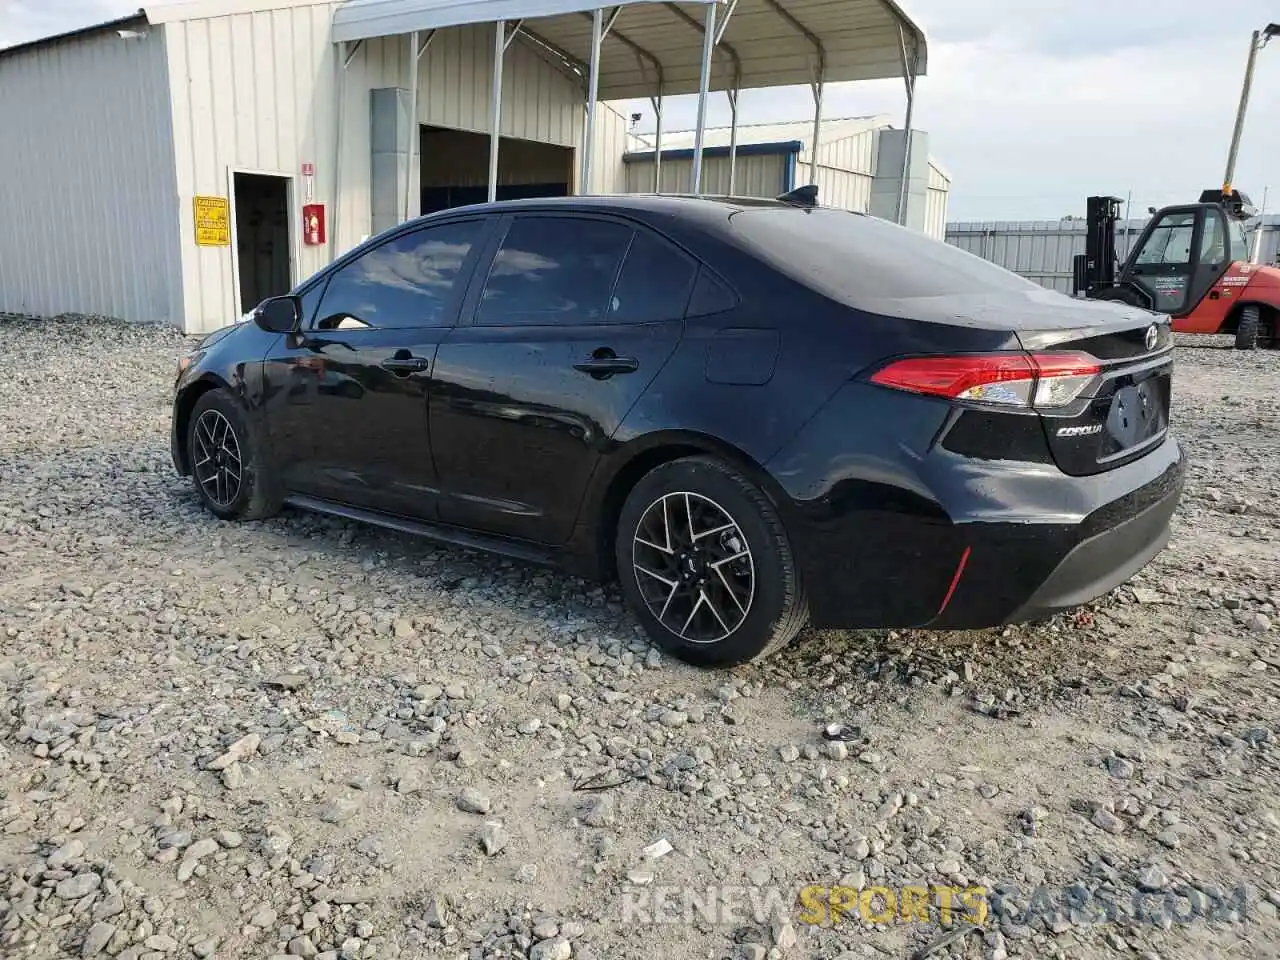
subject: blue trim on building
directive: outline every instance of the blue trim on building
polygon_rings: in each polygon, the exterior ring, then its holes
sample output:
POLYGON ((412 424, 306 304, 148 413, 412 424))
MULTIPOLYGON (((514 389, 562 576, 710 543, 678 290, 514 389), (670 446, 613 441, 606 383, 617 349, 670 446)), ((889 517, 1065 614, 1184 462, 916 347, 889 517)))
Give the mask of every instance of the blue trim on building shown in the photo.
MULTIPOLYGON (((794 169, 795 159, 803 147, 802 141, 785 141, 781 142, 742 144, 737 147, 736 152, 738 156, 757 156, 784 155, 788 156, 788 164, 794 169)), ((662 161, 688 159, 693 159, 694 149, 680 149, 662 150, 662 161)), ((638 162, 652 162, 656 156, 656 151, 624 153, 623 161, 627 163, 638 162)), ((730 152, 728 145, 703 148, 703 158, 720 157, 728 157, 730 152)))
POLYGON ((782 194, 785 194, 795 189, 795 180, 799 151, 787 154, 784 170, 782 194))

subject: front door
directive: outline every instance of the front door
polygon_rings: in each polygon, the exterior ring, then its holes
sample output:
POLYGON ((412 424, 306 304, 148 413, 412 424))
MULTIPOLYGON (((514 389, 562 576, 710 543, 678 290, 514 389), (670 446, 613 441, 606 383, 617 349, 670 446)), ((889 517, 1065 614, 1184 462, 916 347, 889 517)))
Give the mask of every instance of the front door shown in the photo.
POLYGON ((336 269, 318 297, 306 297, 317 304, 299 334, 282 337, 265 359, 266 418, 272 449, 288 491, 417 519, 435 519, 436 481, 428 433, 428 395, 437 347, 457 319, 458 306, 479 254, 488 220, 472 218, 400 233, 336 269))
POLYGON ((1199 274, 1197 248, 1200 243, 1205 210, 1204 206, 1167 209, 1146 228, 1121 277, 1121 283, 1131 282, 1147 294, 1154 310, 1175 316, 1182 315, 1194 305, 1193 292, 1199 274))
POLYGON ((455 525, 550 544, 563 543, 570 535, 590 476, 617 428, 677 346, 682 333, 684 312, 696 273, 696 263, 659 236, 625 222, 596 217, 532 214, 506 218, 503 239, 482 282, 478 276, 460 324, 439 347, 430 406, 434 458, 441 490, 440 519, 455 525))

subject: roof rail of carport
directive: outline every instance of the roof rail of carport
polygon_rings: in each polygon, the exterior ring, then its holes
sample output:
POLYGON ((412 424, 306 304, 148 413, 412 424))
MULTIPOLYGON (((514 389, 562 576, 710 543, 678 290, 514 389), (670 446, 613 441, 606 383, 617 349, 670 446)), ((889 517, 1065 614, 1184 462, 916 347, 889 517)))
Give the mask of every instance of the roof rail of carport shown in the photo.
MULTIPOLYGON (((704 9, 709 5, 719 6, 716 56, 708 88, 723 91, 782 86, 902 77, 904 51, 913 60, 913 76, 926 74, 928 45, 923 31, 894 0, 706 0, 676 3, 671 0, 633 0, 619 5, 604 4, 609 14, 600 54, 598 97, 607 100, 654 96, 660 69, 663 96, 699 93, 704 9)), ((601 5, 585 0, 347 0, 335 10, 332 32, 333 42, 348 42, 470 24, 525 21, 529 35, 583 65, 590 63, 593 11, 601 5)))

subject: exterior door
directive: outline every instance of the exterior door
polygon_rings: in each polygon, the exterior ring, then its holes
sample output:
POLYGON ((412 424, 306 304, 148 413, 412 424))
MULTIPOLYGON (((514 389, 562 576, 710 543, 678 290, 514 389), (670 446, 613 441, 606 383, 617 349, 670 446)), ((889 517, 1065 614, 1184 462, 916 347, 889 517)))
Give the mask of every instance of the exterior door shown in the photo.
POLYGON ((1127 279, 1150 295, 1155 310, 1176 316, 1186 311, 1195 272, 1193 252, 1199 237, 1198 221, 1201 210, 1196 208, 1170 209, 1147 228, 1132 258, 1127 279))
POLYGON ((598 217, 530 214, 505 218, 504 235, 487 271, 478 274, 461 323, 439 347, 430 405, 434 459, 441 489, 440 520, 464 527, 550 544, 564 543, 570 535, 591 474, 625 416, 669 358, 681 338, 684 313, 696 274, 696 263, 661 237, 622 221, 598 217))
POLYGON ((336 268, 318 295, 304 298, 304 331, 283 337, 265 358, 266 419, 273 450, 289 491, 416 519, 436 518, 436 481, 428 433, 428 393, 437 347, 457 319, 458 307, 480 251, 489 221, 474 217, 401 233, 336 268))

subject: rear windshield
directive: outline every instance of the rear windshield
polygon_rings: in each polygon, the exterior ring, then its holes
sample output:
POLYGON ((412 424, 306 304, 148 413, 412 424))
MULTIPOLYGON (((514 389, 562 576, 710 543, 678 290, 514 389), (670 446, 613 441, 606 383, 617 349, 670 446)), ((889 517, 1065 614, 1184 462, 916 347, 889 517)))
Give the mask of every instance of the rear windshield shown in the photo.
POLYGON ((874 217, 830 209, 803 210, 775 207, 735 212, 730 219, 736 234, 751 249, 799 280, 841 301, 855 305, 878 300, 946 296, 1041 289, 1037 285, 1007 270, 960 249, 874 217))

